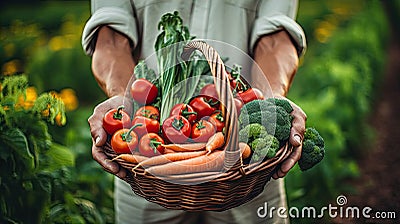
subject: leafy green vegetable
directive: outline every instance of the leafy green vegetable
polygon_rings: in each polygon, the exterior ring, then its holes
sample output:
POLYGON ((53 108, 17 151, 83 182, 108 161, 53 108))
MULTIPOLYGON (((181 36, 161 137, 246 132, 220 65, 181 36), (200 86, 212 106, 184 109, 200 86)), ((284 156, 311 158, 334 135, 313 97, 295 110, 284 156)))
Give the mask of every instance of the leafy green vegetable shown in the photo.
POLYGON ((144 60, 140 60, 134 69, 135 78, 144 78, 148 80, 154 84, 157 83, 156 79, 158 79, 154 70, 149 68, 148 67, 144 60))
POLYGON ((183 22, 177 11, 173 13, 167 13, 162 16, 157 28, 162 31, 156 39, 155 48, 157 56, 158 65, 158 69, 160 73, 159 80, 159 90, 161 98, 160 104, 161 108, 160 120, 161 122, 169 116, 169 113, 172 106, 179 102, 185 102, 187 97, 186 90, 194 90, 199 78, 194 81, 190 82, 190 87, 180 82, 187 80, 189 77, 200 74, 193 74, 191 70, 195 68, 191 65, 181 60, 180 56, 182 53, 184 44, 185 44, 194 37, 191 37, 187 27, 183 25, 183 22))

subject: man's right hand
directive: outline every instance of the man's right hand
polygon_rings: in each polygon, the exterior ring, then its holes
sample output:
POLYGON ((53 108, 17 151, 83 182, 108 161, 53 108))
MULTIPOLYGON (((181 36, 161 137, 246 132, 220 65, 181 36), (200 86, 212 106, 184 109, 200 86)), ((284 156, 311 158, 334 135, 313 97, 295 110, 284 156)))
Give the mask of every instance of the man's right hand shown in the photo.
POLYGON ((105 170, 123 179, 126 175, 126 170, 121 167, 116 163, 111 161, 104 152, 102 148, 106 142, 107 138, 107 134, 103 128, 103 118, 105 114, 110 110, 116 108, 121 105, 124 105, 125 109, 124 110, 130 114, 132 110, 132 106, 126 98, 122 96, 114 96, 99 104, 94 108, 93 114, 89 117, 88 121, 90 128, 92 139, 92 153, 93 159, 97 161, 103 168, 105 170))

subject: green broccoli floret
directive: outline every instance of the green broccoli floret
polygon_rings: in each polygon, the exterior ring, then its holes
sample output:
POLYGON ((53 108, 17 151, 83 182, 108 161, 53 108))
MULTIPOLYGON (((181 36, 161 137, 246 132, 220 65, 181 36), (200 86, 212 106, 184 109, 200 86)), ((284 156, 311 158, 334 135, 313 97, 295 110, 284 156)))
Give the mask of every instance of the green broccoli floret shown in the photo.
POLYGON ((255 162, 261 161, 265 159, 269 159, 274 157, 280 146, 279 142, 277 138, 271 135, 268 135, 263 138, 257 138, 251 142, 251 148, 253 152, 252 159, 255 162))
POLYGON ((241 114, 249 115, 256 112, 267 110, 269 107, 274 106, 273 102, 268 101, 264 100, 257 99, 244 104, 241 110, 241 114))
POLYGON ((265 127, 260 124, 256 123, 251 123, 253 124, 249 124, 239 131, 239 142, 243 142, 247 143, 252 141, 257 138, 262 138, 268 135, 266 130, 265 127))
POLYGON ((268 110, 259 111, 251 114, 246 121, 240 120, 242 126, 255 123, 260 124, 264 126, 268 134, 274 135, 279 141, 284 141, 288 139, 290 134, 291 124, 291 115, 286 112, 285 110, 280 107, 273 106, 268 108, 268 110))
POLYGON ((265 100, 263 100, 269 103, 273 104, 279 107, 282 107, 286 112, 290 114, 293 110, 292 106, 291 105, 288 101, 284 99, 272 98, 268 98, 265 100))
POLYGON ((312 140, 315 144, 316 145, 320 147, 320 148, 324 148, 324 140, 320 134, 316 129, 312 127, 308 127, 305 132, 304 135, 304 139, 307 140, 307 139, 312 140))
POLYGON ((311 127, 308 127, 305 132, 304 136, 304 140, 302 146, 302 152, 300 160, 298 162, 300 169, 303 171, 307 170, 311 168, 321 161, 324 157, 325 153, 325 150, 324 141, 322 137, 316 129, 311 127))
POLYGON ((250 124, 257 123, 263 125, 266 129, 268 134, 274 135, 278 140, 282 143, 288 139, 290 135, 291 123, 293 118, 290 113, 294 110, 293 109, 288 100, 273 98, 269 98, 265 100, 254 100, 250 102, 245 104, 241 110, 239 118, 240 129, 250 124))

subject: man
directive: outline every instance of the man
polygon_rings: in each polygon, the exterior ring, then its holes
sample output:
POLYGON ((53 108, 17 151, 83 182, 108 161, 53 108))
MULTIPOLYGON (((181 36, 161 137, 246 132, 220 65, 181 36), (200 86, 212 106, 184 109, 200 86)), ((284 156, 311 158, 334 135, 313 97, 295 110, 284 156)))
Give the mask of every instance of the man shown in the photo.
MULTIPOLYGON (((306 46, 304 34, 301 28, 294 20, 297 10, 297 1, 281 0, 160 0, 138 0, 134 1, 124 0, 113 1, 103 0, 92 0, 92 16, 86 25, 83 33, 82 42, 85 52, 92 57, 92 70, 95 78, 109 99, 97 105, 89 121, 93 142, 92 151, 93 157, 106 170, 122 178, 126 175, 126 171, 107 159, 106 155, 101 151, 106 139, 106 134, 102 127, 102 118, 105 112, 122 104, 127 85, 132 77, 134 67, 139 59, 144 59, 154 53, 154 43, 159 32, 157 28, 158 22, 162 15, 168 12, 178 11, 184 22, 188 26, 190 33, 198 38, 222 41, 238 48, 252 56, 263 72, 270 85, 274 97, 285 98, 297 69, 298 59, 303 53, 306 46)), ((305 128, 306 115, 299 107, 292 103, 294 110, 292 114, 294 118, 289 141, 294 147, 293 152, 274 175, 274 180, 268 182, 263 193, 250 202, 238 207, 222 212, 187 212, 175 210, 167 210, 158 205, 149 202, 133 194, 129 185, 119 178, 115 178, 115 197, 116 219, 118 223, 194 223, 200 218, 203 223, 263 223, 267 222, 284 223, 289 219, 282 219, 276 214, 269 214, 265 217, 258 217, 257 209, 264 206, 266 201, 270 207, 286 207, 286 197, 282 178, 295 165, 301 154, 301 142, 305 128)))

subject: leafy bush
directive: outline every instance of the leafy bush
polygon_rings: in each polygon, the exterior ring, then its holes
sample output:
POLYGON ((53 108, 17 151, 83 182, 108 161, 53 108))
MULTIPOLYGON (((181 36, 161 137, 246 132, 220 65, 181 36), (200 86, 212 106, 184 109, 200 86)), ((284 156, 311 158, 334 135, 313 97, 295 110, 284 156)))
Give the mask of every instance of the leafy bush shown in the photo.
POLYGON ((35 94, 27 95, 28 83, 25 76, 13 76, 6 77, 1 81, 0 104, 0 168, 1 172, 0 181, 1 181, 0 190, 2 193, 0 197, 1 211, 1 221, 26 222, 39 222, 45 212, 46 207, 50 201, 51 192, 56 182, 62 182, 64 177, 63 168, 74 165, 74 156, 69 150, 53 142, 49 133, 46 121, 52 124, 56 123, 60 125, 65 124, 64 104, 61 100, 48 93, 43 93, 36 98, 35 94))
MULTIPOLYGON (((87 148, 90 143, 84 144, 84 153, 78 150, 83 148, 76 141, 90 140, 90 136, 75 134, 80 129, 75 129, 67 135, 77 150, 72 150, 55 142, 49 131, 55 125, 63 126, 65 122, 64 104, 61 97, 51 92, 38 95, 33 87, 28 85, 27 76, 19 75, 17 76, 8 76, 1 79, 0 86, 0 168, 1 172, 0 179, 0 209, 1 213, 0 222, 31 223, 104 223, 113 221, 112 202, 111 198, 112 186, 112 177, 106 175, 90 157, 87 148), (98 208, 95 204, 103 204, 108 206, 98 208)), ((89 133, 80 124, 81 132, 89 133)))

